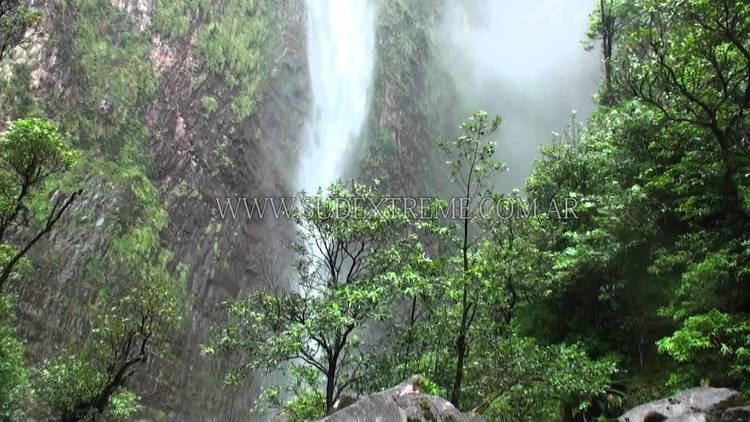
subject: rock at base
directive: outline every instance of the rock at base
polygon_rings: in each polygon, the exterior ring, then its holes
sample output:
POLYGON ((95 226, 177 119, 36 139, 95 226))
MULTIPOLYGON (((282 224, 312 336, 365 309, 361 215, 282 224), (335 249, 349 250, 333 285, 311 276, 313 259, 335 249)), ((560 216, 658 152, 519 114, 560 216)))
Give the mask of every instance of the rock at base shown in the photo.
POLYGON ((722 415, 720 422, 750 422, 750 406, 743 406, 741 407, 735 407, 727 409, 722 415))
POLYGON ((462 413, 449 402, 439 397, 428 395, 423 392, 421 379, 415 376, 403 383, 391 389, 359 398, 353 403, 339 410, 324 418, 321 422, 366 422, 375 421, 408 422, 484 422, 482 417, 472 413, 462 413))
MULTIPOLYGON (((618 422, 702 422, 725 421, 724 416, 728 414, 731 406, 736 406, 743 401, 742 395, 734 390, 723 388, 695 388, 686 390, 667 398, 650 402, 636 407, 628 411, 618 418, 618 422)), ((726 422, 750 422, 750 419, 731 419, 731 414, 726 422)), ((735 413, 740 417, 743 411, 739 410, 735 413)), ((749 409, 747 408, 733 408, 737 409, 749 409)))

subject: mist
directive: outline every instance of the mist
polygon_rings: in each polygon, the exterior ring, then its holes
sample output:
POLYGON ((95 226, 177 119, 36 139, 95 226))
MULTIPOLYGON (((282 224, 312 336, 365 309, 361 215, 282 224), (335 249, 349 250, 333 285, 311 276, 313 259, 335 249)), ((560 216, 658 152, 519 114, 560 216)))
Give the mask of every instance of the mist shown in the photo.
POLYGON ((597 51, 585 51, 581 42, 588 27, 588 16, 593 6, 592 0, 541 0, 530 2, 506 0, 483 1, 475 0, 458 1, 452 0, 447 5, 438 30, 438 41, 445 67, 456 82, 461 101, 456 110, 459 119, 478 109, 503 116, 503 123, 497 135, 498 149, 497 158, 510 168, 498 181, 498 188, 504 191, 522 186, 540 146, 552 142, 552 132, 561 132, 570 122, 572 110, 577 110, 577 121, 584 121, 594 109, 593 95, 597 88, 602 74, 600 57, 597 51))

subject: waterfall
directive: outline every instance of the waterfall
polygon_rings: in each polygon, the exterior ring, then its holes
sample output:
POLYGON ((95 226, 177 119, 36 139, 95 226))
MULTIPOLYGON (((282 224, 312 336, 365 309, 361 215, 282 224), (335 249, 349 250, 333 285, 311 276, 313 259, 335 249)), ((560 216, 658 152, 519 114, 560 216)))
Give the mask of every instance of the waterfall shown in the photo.
POLYGON ((368 95, 371 83, 374 61, 374 26, 375 12, 371 0, 306 0, 307 14, 307 54, 313 101, 312 113, 303 140, 297 175, 297 188, 310 193, 316 192, 320 186, 324 189, 342 175, 346 151, 358 138, 368 111, 368 95))

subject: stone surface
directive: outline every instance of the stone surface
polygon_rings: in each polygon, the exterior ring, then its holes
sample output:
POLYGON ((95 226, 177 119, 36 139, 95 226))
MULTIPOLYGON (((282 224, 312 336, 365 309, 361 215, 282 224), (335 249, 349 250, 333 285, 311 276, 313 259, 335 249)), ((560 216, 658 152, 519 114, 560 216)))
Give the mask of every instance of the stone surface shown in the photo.
POLYGON ((750 422, 750 406, 742 406, 740 407, 735 407, 727 409, 722 415, 720 422, 750 422))
POLYGON ((618 422, 658 422, 662 421, 673 422, 701 422, 724 421, 723 414, 730 407, 737 404, 742 400, 742 396, 736 391, 725 388, 695 388, 686 390, 667 398, 650 402, 636 407, 628 411, 618 418, 618 422))
POLYGON ((322 422, 370 422, 374 421, 403 422, 443 422, 480 422, 484 420, 481 416, 470 413, 461 413, 449 402, 439 397, 428 395, 422 391, 420 377, 413 377, 405 382, 391 389, 370 395, 361 397, 351 404, 323 419, 322 422))
MULTIPOLYGON (((294 226, 287 223, 244 218, 222 220, 217 214, 216 198, 244 196, 276 196, 292 194, 290 164, 297 158, 297 139, 308 110, 307 64, 305 57, 305 16, 302 0, 281 0, 273 3, 281 21, 276 39, 284 53, 273 64, 252 116, 239 122, 232 119, 231 100, 236 92, 221 76, 204 70, 195 47, 197 20, 191 21, 191 30, 184 37, 168 38, 156 33, 151 25, 154 0, 107 0, 130 18, 117 25, 102 24, 100 36, 119 40, 125 31, 142 33, 149 48, 144 54, 144 63, 154 69, 155 93, 145 101, 137 117, 148 126, 150 138, 147 147, 150 181, 158 190, 169 218, 162 235, 164 247, 174 252, 174 262, 186 265, 190 307, 183 329, 171 340, 173 354, 152 360, 131 386, 142 399, 144 420, 247 422, 259 389, 254 379, 242 388, 223 388, 220 363, 200 355, 200 345, 205 343, 210 330, 222 316, 221 302, 260 287, 265 274, 290 267, 280 253, 294 226), (203 96, 215 96, 218 108, 209 114, 200 104, 203 96), (205 74, 203 83, 195 83, 195 77, 205 74)), ((28 278, 45 283, 19 283, 15 292, 19 297, 19 329, 28 344, 30 362, 41 362, 68 342, 88 335, 90 313, 83 310, 95 299, 98 286, 86 281, 93 263, 102 261, 137 202, 128 186, 113 186, 104 175, 92 174, 83 181, 84 194, 48 237, 33 249, 29 257, 36 266, 28 278)), ((56 0, 43 0, 44 16, 38 40, 22 55, 13 57, 32 66, 34 93, 41 99, 65 98, 59 111, 76 112, 71 108, 85 102, 80 90, 72 89, 78 74, 74 42, 77 14, 76 9, 56 0)), ((96 99, 97 110, 108 119, 114 103, 106 97, 96 99)))

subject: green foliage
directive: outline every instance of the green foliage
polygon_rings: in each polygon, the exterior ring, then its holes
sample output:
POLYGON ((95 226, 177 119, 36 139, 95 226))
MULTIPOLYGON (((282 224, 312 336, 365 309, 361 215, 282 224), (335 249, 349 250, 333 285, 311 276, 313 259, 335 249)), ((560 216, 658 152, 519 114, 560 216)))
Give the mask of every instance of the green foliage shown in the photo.
POLYGON ((474 195, 483 194, 487 186, 487 175, 504 169, 504 166, 493 158, 496 147, 495 143, 486 139, 487 136, 491 136, 500 126, 502 120, 499 115, 490 120, 487 112, 481 111, 470 116, 466 122, 462 123, 461 128, 464 134, 452 140, 447 140, 439 142, 438 146, 450 159, 447 163, 450 169, 449 176, 452 182, 458 183, 468 199, 474 199, 474 195), (462 188, 469 186, 469 190, 462 188))
POLYGON ((325 393, 319 389, 312 389, 296 395, 294 399, 288 403, 285 413, 289 420, 298 421, 308 421, 319 420, 325 417, 325 393))
POLYGON ((0 98, 2 101, 1 111, 12 119, 23 117, 33 117, 41 114, 40 110, 35 102, 31 88, 31 70, 28 65, 21 63, 17 63, 12 66, 10 77, 6 80, 0 80, 0 98))
MULTIPOLYGON (((56 128, 47 120, 35 118, 16 120, 0 138, 0 154, 6 174, 9 173, 19 190, 25 185, 34 186, 51 175, 68 169, 76 160, 78 153, 70 148, 66 141, 62 138, 56 128)), ((2 210, 10 209, 14 201, 10 197, 18 197, 17 192, 6 192, 3 188, 2 210)))
POLYGON ((744 76, 750 64, 750 57, 746 49, 750 24, 750 8, 736 1, 723 6, 709 1, 689 1, 684 4, 680 2, 646 2, 643 6, 648 14, 648 25, 630 33, 623 45, 621 91, 637 98, 670 124, 659 131, 649 147, 650 156, 642 157, 651 167, 645 175, 646 194, 666 210, 667 219, 661 226, 660 230, 677 232, 673 242, 666 244, 653 255, 652 273, 677 280, 673 300, 666 304, 662 313, 682 322, 682 327, 659 343, 660 350, 688 365, 687 372, 725 385, 745 379, 746 358, 742 356, 745 344, 748 296, 746 287, 749 282, 747 236, 748 215, 745 196, 750 168, 746 147, 741 140, 750 106, 744 98, 749 83, 744 76), (702 347, 708 355, 696 354, 702 347), (715 365, 714 360, 723 360, 725 364, 715 365), (718 342, 709 347, 705 341, 718 342))
POLYGON ((477 391, 482 400, 477 409, 494 420, 517 421, 557 420, 561 407, 571 401, 574 405, 574 413, 586 411, 591 405, 591 397, 601 396, 607 391, 611 375, 616 371, 614 362, 607 359, 597 361, 590 359, 578 345, 539 346, 531 339, 511 335, 497 342, 489 349, 480 353, 480 357, 469 369, 473 372, 471 388, 477 391))
POLYGON ((266 75, 267 47, 269 40, 269 20, 267 13, 268 4, 258 1, 246 2, 235 0, 226 3, 219 10, 213 7, 205 9, 206 19, 198 34, 197 46, 204 57, 208 71, 224 74, 227 81, 235 80, 240 89, 232 101, 231 106, 236 120, 243 120, 253 112, 256 96, 266 75))
POLYGON ((41 16, 38 11, 27 6, 24 2, 17 0, 5 0, 0 5, 0 62, 7 57, 13 47, 19 44, 23 41, 26 30, 36 24, 39 20, 41 16))
POLYGON ((523 330, 547 341, 579 341, 598 356, 616 351, 629 374, 624 379, 626 405, 666 392, 658 383, 669 376, 672 388, 692 386, 705 379, 712 385, 746 388, 747 370, 748 246, 747 175, 750 170, 743 126, 747 126, 746 75, 750 60, 747 50, 750 10, 740 2, 695 1, 600 2, 592 21, 592 38, 609 36, 613 53, 608 58, 607 102, 593 116, 577 145, 546 146, 527 183, 529 195, 545 199, 572 196, 577 200, 577 218, 553 223, 545 250, 556 258, 552 274, 559 288, 537 306, 526 310, 523 330), (602 18, 614 18, 609 29, 602 18))
MULTIPOLYGON (((145 175, 142 167, 131 162, 114 164, 87 156, 55 183, 40 183, 40 193, 56 190, 58 185, 81 187, 94 178, 101 178, 100 188, 120 198, 127 206, 119 207, 114 236, 104 259, 91 261, 90 268, 78 282, 95 286, 98 293, 89 304, 91 333, 85 342, 79 343, 72 341, 60 355, 41 368, 34 380, 35 391, 40 392, 33 400, 45 408, 34 409, 41 414, 53 414, 80 417, 85 414, 106 414, 108 419, 124 418, 136 408, 137 398, 127 390, 127 384, 148 357, 160 357, 168 351, 168 340, 180 323, 186 300, 184 289, 185 272, 181 265, 174 269, 171 254, 162 247, 161 232, 166 227, 167 217, 159 192, 145 175), (124 367, 126 376, 116 374, 124 367)), ((34 197, 29 205, 42 220, 51 212, 47 194, 34 197)))
MULTIPOLYGON (((285 371, 293 382, 266 390, 265 398, 292 420, 320 419, 342 393, 367 393, 396 384, 412 374, 423 374, 428 392, 448 396, 462 409, 476 408, 496 420, 545 420, 616 415, 619 406, 703 381, 750 390, 750 298, 747 287, 750 275, 750 155, 748 151, 748 90, 750 7, 743 2, 696 0, 601 1, 595 5, 588 38, 601 42, 606 74, 599 108, 583 129, 573 119, 567 140, 543 148, 523 193, 498 194, 491 190, 491 176, 505 167, 495 160, 495 145, 488 141, 501 122, 480 111, 460 127, 461 135, 438 145, 448 156, 449 177, 468 204, 456 222, 436 217, 411 225, 398 209, 374 210, 354 198, 376 198, 379 190, 356 184, 319 193, 295 218, 300 230, 295 247, 299 284, 292 289, 266 289, 227 303, 228 319, 205 352, 236 352, 240 363, 228 381, 239 381, 256 371, 285 371), (571 208, 575 218, 557 218, 551 213, 482 218, 483 208, 517 211, 553 203, 571 208), (370 330, 384 334, 372 339, 370 330)), ((138 407, 138 398, 118 372, 142 367, 147 355, 166 354, 169 334, 180 322, 185 303, 182 270, 160 243, 168 218, 158 190, 148 178, 148 132, 141 117, 157 86, 148 57, 149 35, 135 30, 131 17, 104 0, 67 0, 60 5, 61 21, 72 24, 71 39, 60 40, 61 57, 70 57, 73 75, 66 93, 44 103, 76 143, 90 152, 62 181, 80 187, 92 172, 124 199, 106 257, 89 261, 84 281, 100 287, 90 309, 91 338, 72 345, 36 372, 35 387, 40 399, 58 416, 104 415, 128 419, 138 407)), ((411 178, 400 165, 432 154, 412 139, 430 139, 443 114, 436 110, 451 90, 435 65, 434 27, 439 7, 434 3, 384 0, 379 8, 375 98, 363 145, 364 171, 374 176, 411 178), (394 118, 394 103, 407 111, 394 118)), ((270 2, 229 0, 220 4, 200 1, 155 2, 153 28, 171 40, 195 35, 196 50, 205 70, 193 82, 221 77, 230 89, 231 107, 236 121, 252 115, 268 73, 276 8, 270 2)), ((54 176, 72 167, 77 156, 50 123, 40 119, 16 120, 0 140, 0 240, 22 210, 31 210, 41 222, 50 211, 49 194, 58 188, 54 176)), ((0 413, 9 418, 26 383, 22 343, 17 339, 9 300, 0 309, 0 413)), ((3 112, 15 117, 35 113, 29 67, 17 66, 2 87, 3 112)), ((17 42, 18 30, 39 17, 19 8, 14 21, 0 19, 0 47, 17 42)), ((207 94, 199 99, 207 114, 218 110, 218 99, 207 94)), ((10 262, 18 251, 7 244, 0 245, 0 263, 10 262)), ((389 189, 404 192, 402 180, 384 180, 389 189)), ((438 178, 423 176, 419 181, 432 187, 438 178)), ((433 210, 438 216, 448 205, 439 201, 433 210)))
MULTIPOLYGON (((49 121, 37 118, 15 120, 8 129, 0 135, 0 242, 6 242, 7 230, 18 223, 23 212, 27 210, 33 196, 44 189, 41 188, 54 176, 60 176, 76 162, 80 153, 73 149, 49 121)), ((43 228, 30 240, 17 250, 9 244, 0 244, 0 256, 3 267, 0 276, 0 290, 19 264, 24 265, 23 259, 28 250, 50 230, 76 196, 66 197, 60 194, 52 210, 46 215, 43 228)))
POLYGON ((11 298, 4 294, 0 299, 0 419, 10 419, 18 408, 20 396, 26 384, 28 375, 24 355, 24 344, 18 339, 15 327, 15 311, 11 298))
MULTIPOLYGON (((181 321, 186 300, 181 281, 172 277, 165 267, 166 259, 162 258, 162 262, 151 262, 147 259, 141 259, 139 267, 121 268, 130 286, 119 291, 103 291, 98 307, 108 311, 98 313, 92 320, 91 335, 85 343, 71 348, 46 364, 39 370, 34 383, 40 401, 48 407, 48 412, 61 415, 64 420, 78 420, 89 415, 109 415, 115 417, 126 418, 138 409, 138 397, 126 388, 129 381, 150 356, 160 357, 168 351, 168 338, 181 321)), ((137 261, 127 261, 131 264, 137 261)))
POLYGON ((455 364, 456 370, 452 385, 451 401, 457 405, 462 405, 460 401, 466 354, 472 339, 470 335, 477 314, 481 315, 488 310, 483 301, 485 290, 490 284, 482 280, 485 274, 483 265, 489 262, 479 253, 476 240, 481 237, 480 231, 476 231, 475 221, 480 218, 482 201, 490 195, 488 188, 488 176, 503 169, 504 165, 494 159, 496 144, 487 138, 492 136, 501 124, 501 118, 497 116, 491 120, 486 112, 477 112, 461 125, 462 134, 453 140, 440 141, 437 146, 447 155, 450 181, 456 184, 462 200, 458 222, 455 226, 456 234, 450 239, 456 247, 454 256, 450 257, 446 266, 445 295, 448 299, 444 305, 445 317, 451 320, 456 338, 455 364))
MULTIPOLYGON (((167 215, 159 193, 139 165, 107 162, 87 156, 59 181, 62 185, 79 187, 98 179, 97 185, 103 194, 114 196, 125 205, 118 207, 112 222, 114 235, 110 242, 107 254, 99 258, 87 257, 88 265, 78 283, 95 289, 96 293, 81 306, 91 331, 84 340, 71 339, 59 354, 37 370, 33 385, 38 394, 33 399, 40 407, 34 411, 41 416, 53 415, 79 418, 87 414, 106 415, 107 420, 129 420, 127 416, 137 409, 138 399, 129 389, 133 378, 138 376, 146 360, 166 358, 170 350, 169 341, 180 326, 187 300, 185 290, 185 268, 174 263, 171 253, 163 247, 161 234, 167 223, 167 215)), ((48 213, 49 201, 43 200, 33 206, 42 217, 48 213)))
MULTIPOLYGON (((50 408, 49 412, 55 412, 55 410, 72 409, 81 403, 82 399, 92 397, 106 382, 105 375, 94 367, 88 356, 65 355, 53 359, 48 362, 35 373, 34 385, 36 394, 40 398, 39 402, 50 408)), ((86 409, 81 417, 95 418, 104 415, 108 420, 119 421, 125 421, 138 410, 138 398, 133 392, 126 389, 120 389, 109 399, 108 408, 103 414, 93 409, 86 409)))
POLYGON ((180 1, 160 0, 154 1, 154 16, 153 25, 156 30, 170 38, 174 39, 181 38, 187 35, 190 27, 190 17, 186 14, 185 3, 180 1))
POLYGON ((211 96, 203 96, 201 99, 201 103, 205 111, 209 113, 213 113, 217 108, 217 101, 215 97, 211 96))
POLYGON ((50 360, 35 375, 35 389, 40 398, 44 400, 45 404, 55 409, 69 409, 76 405, 80 397, 84 397, 90 394, 103 382, 104 375, 95 370, 91 364, 84 356, 70 354, 72 355, 58 357, 50 360))
POLYGON ((659 351, 667 354, 680 363, 689 363, 692 367, 683 368, 684 372, 676 376, 681 386, 694 384, 701 381, 704 375, 712 376, 714 380, 721 381, 719 377, 723 375, 743 381, 741 386, 746 392, 750 387, 746 380, 750 374, 750 321, 746 317, 730 315, 717 310, 713 310, 707 313, 691 316, 684 320, 682 327, 670 336, 663 339, 658 342, 659 351))
MULTIPOLYGON (((141 116, 157 85, 148 58, 149 34, 136 29, 130 16, 106 1, 92 0, 71 0, 60 4, 58 18, 68 26, 59 45, 61 57, 69 58, 72 78, 67 80, 65 95, 46 97, 43 105, 58 121, 62 132, 68 134, 77 146, 87 149, 86 159, 74 163, 80 154, 69 147, 50 123, 40 119, 25 119, 15 122, 2 137, 4 169, 2 173, 3 231, 15 216, 11 200, 18 196, 17 180, 29 180, 29 197, 23 197, 23 204, 43 224, 54 209, 48 198, 59 198, 58 189, 71 186, 82 187, 99 178, 103 181, 97 187, 115 195, 124 205, 118 207, 113 238, 103 259, 83 258, 89 262, 89 269, 77 283, 96 287, 97 294, 83 305, 92 334, 84 341, 71 340, 60 354, 34 373, 34 410, 68 420, 95 414, 110 420, 127 420, 137 408, 138 397, 126 388, 148 357, 160 357, 169 351, 167 340, 180 323, 186 300, 184 289, 185 268, 174 263, 171 254, 162 247, 161 234, 167 222, 167 215, 159 193, 147 176, 149 134, 141 116), (53 181, 52 175, 62 175, 53 181)), ((28 68, 17 66, 11 80, 3 84, 3 111, 19 114, 34 113, 28 68)), ((4 263, 16 252, 8 246, 3 245, 4 263)))
MULTIPOLYGON (((261 0, 246 1, 232 0, 218 4, 202 0, 196 1, 156 2, 154 25, 157 30, 171 38, 184 37, 189 30, 191 17, 197 17, 198 24, 195 29, 197 37, 196 46, 207 70, 223 77, 228 86, 233 89, 231 107, 235 118, 238 122, 253 114, 257 97, 267 76, 270 47, 273 41, 273 34, 270 30, 274 17, 274 3, 261 0)), ((210 112, 215 110, 215 99, 214 106, 207 105, 206 101, 202 100, 203 106, 210 112)))
POLYGON ((140 116, 156 89, 156 81, 148 55, 150 40, 147 33, 138 31, 129 15, 105 0, 69 0, 62 5, 60 18, 70 23, 72 42, 63 45, 64 54, 74 58, 72 76, 68 90, 72 95, 47 98, 46 108, 56 115, 62 131, 70 134, 76 146, 105 155, 109 158, 145 163, 149 136, 148 131, 140 116))
POLYGON ((129 390, 121 390, 110 398, 110 407, 107 412, 111 416, 112 420, 120 420, 125 421, 130 419, 140 407, 138 403, 139 397, 133 392, 129 390))
POLYGON ((253 369, 288 370, 313 392, 322 387, 316 381, 318 376, 324 379, 324 406, 317 412, 328 412, 338 397, 362 377, 368 349, 363 338, 367 325, 387 318, 391 296, 395 293, 394 276, 402 230, 407 223, 406 216, 393 206, 374 208, 378 198, 376 189, 355 183, 349 188, 333 184, 325 195, 321 190, 294 215, 299 228, 298 240, 293 248, 298 258, 296 266, 299 275, 298 288, 288 291, 275 285, 270 293, 258 292, 242 300, 228 302, 228 323, 217 334, 214 344, 205 348, 210 354, 222 349, 243 353, 242 363, 229 381, 241 380, 253 369))
POLYGON ((487 140, 500 124, 500 118, 490 119, 485 112, 473 115, 462 127, 464 133, 454 140, 440 142, 439 147, 448 155, 449 178, 457 184, 464 200, 463 206, 456 206, 454 220, 443 218, 448 202, 437 202, 429 214, 434 217, 415 222, 430 248, 419 245, 400 255, 400 271, 395 274, 402 293, 394 302, 393 316, 383 323, 386 351, 371 359, 369 375, 357 384, 358 390, 364 392, 387 388, 416 373, 430 380, 430 391, 441 396, 450 393, 451 401, 466 409, 474 408, 497 420, 555 420, 563 406, 573 406, 572 413, 588 410, 594 398, 603 396, 616 369, 612 359, 591 359, 581 346, 561 344, 540 346, 531 338, 521 336, 519 327, 532 309, 547 299, 559 281, 552 274, 555 254, 545 250, 555 221, 543 211, 535 214, 532 202, 521 197, 519 192, 503 195, 491 192, 489 176, 505 167, 494 159, 494 143, 487 140))

